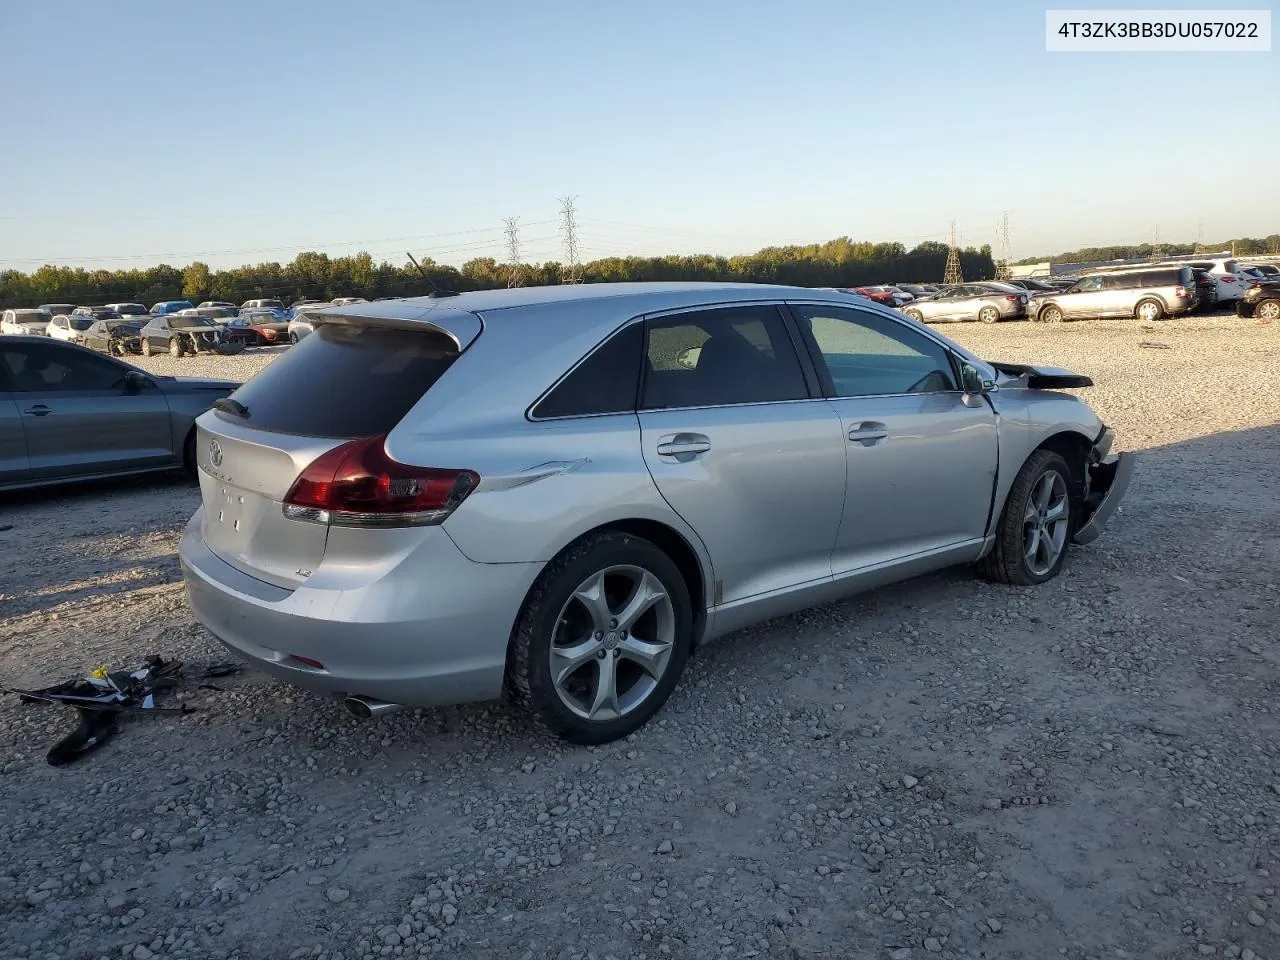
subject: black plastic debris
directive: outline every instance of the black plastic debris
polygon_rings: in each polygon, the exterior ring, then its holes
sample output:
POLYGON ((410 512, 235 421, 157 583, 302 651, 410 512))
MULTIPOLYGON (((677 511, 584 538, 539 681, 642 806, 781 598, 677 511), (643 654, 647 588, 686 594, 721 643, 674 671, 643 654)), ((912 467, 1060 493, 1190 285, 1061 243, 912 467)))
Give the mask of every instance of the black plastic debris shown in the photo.
POLYGON ((117 732, 117 721, 121 714, 185 714, 193 711, 184 704, 170 708, 156 707, 156 695, 172 690, 178 684, 183 665, 181 661, 166 661, 158 656, 150 656, 143 665, 131 671, 110 672, 101 667, 90 675, 38 690, 13 690, 24 703, 63 704, 76 711, 78 722, 77 728, 52 747, 46 757, 49 764, 56 766, 66 765, 95 750, 117 732))
POLYGON ((1171 349, 1171 345, 1167 343, 1156 341, 1144 341, 1139 342, 1139 347, 1151 349, 1171 349))

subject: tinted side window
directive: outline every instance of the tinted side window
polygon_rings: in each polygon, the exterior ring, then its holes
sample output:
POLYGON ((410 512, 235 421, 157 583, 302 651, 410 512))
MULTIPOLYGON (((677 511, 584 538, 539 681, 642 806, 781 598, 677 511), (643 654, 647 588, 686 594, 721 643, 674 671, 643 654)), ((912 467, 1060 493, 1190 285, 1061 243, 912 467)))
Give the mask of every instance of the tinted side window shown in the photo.
POLYGON ((809 397, 800 363, 779 311, 775 307, 754 306, 700 311, 659 319, 646 324, 647 339, 644 363, 642 409, 654 409, 786 401, 809 397))
POLYGON ((126 371, 120 364, 76 349, 60 349, 51 346, 28 344, 13 344, 4 346, 2 359, 13 392, 83 391, 107 391, 119 389, 126 371))
POLYGON ((958 389, 949 356, 943 348, 928 338, 890 319, 847 308, 805 305, 792 307, 802 328, 811 333, 827 369, 837 397, 850 397, 942 392, 958 389))
POLYGON ((326 438, 368 437, 390 431, 459 357, 456 346, 448 337, 427 332, 352 327, 326 323, 236 390, 233 396, 249 410, 248 423, 257 429, 326 438))
POLYGON ((644 326, 639 322, 630 324, 601 345, 565 377, 531 412, 539 418, 568 417, 630 412, 635 409, 644 343, 644 326))
POLYGON ((1132 275, 1116 274, 1103 277, 1102 289, 1124 289, 1132 285, 1132 275))

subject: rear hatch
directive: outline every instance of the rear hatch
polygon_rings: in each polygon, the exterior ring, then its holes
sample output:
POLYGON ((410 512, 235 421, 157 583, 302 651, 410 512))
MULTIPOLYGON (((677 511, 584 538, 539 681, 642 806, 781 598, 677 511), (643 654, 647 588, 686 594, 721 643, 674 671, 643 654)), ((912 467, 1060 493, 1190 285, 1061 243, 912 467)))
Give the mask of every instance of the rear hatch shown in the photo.
POLYGON ((320 456, 354 438, 373 437, 389 432, 449 368, 478 330, 478 318, 468 315, 476 323, 476 330, 462 340, 434 325, 352 318, 354 322, 327 322, 198 419, 196 452, 204 511, 202 536, 211 552, 250 576, 290 589, 303 583, 324 557, 330 528, 324 523, 302 521, 284 516, 284 500, 300 475, 320 456), (365 322, 401 324, 365 326, 365 322))

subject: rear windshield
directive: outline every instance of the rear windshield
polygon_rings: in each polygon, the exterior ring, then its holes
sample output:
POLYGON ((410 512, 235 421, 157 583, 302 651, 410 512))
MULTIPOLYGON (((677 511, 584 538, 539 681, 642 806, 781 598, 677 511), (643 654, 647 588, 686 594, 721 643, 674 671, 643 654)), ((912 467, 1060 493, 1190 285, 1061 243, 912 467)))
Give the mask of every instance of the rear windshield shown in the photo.
POLYGON ((220 416, 266 431, 327 438, 348 438, 379 435, 390 431, 444 373, 459 355, 455 343, 445 336, 427 331, 351 327, 335 324, 323 324, 232 394, 248 411, 247 421, 219 412, 220 416))

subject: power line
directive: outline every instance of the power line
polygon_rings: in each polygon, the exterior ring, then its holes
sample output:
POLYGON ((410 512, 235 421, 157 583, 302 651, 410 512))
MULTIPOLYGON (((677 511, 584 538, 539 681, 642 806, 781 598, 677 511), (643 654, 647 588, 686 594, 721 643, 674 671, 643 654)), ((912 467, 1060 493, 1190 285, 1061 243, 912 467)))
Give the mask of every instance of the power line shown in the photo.
POLYGON ((518 287, 521 283, 520 272, 521 260, 517 216, 504 219, 507 247, 509 276, 508 274, 508 287, 518 287))
POLYGON ((565 270, 563 282, 573 284, 582 282, 579 258, 575 204, 576 197, 570 196, 561 198, 562 210, 561 229, 565 254, 565 270))

